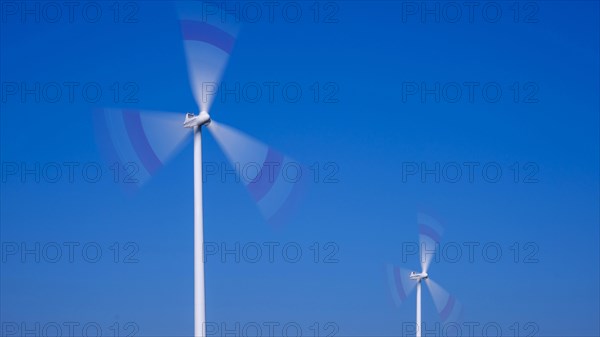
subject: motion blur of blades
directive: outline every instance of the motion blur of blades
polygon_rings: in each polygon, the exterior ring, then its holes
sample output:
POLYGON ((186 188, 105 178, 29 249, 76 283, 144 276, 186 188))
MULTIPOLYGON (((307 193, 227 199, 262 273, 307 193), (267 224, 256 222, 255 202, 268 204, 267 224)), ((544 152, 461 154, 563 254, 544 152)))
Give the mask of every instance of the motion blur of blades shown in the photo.
POLYGON ((458 322, 461 320, 462 312, 462 305, 454 296, 449 293, 438 284, 429 278, 425 280, 425 281, 429 288, 431 293, 438 313, 442 322, 458 322))
POLYGON ((417 216, 417 220, 419 228, 419 239, 420 245, 419 249, 420 253, 420 261, 423 272, 427 272, 430 264, 434 257, 443 233, 443 228, 438 220, 426 213, 419 212, 417 216))
POLYGON ((410 279, 410 275, 412 271, 389 264, 388 264, 386 268, 387 269, 388 283, 395 305, 399 306, 407 300, 408 296, 412 291, 417 283, 410 279))
POLYGON ((182 128, 182 114, 155 111, 126 109, 96 109, 94 113, 94 126, 97 144, 104 159, 110 165, 119 164, 118 168, 123 170, 130 175, 125 182, 124 186, 139 187, 148 181, 170 159, 180 150, 189 133, 186 129, 182 128))
POLYGON ((220 7, 216 2, 185 1, 178 4, 181 28, 188 67, 190 81, 194 97, 201 111, 209 111, 222 75, 234 46, 239 27, 234 17, 229 13, 222 12, 220 7))
POLYGON ((229 126, 213 121, 208 127, 234 168, 264 217, 269 224, 278 227, 290 221, 306 191, 307 185, 307 168, 289 157, 275 150, 267 145, 244 133, 229 126))

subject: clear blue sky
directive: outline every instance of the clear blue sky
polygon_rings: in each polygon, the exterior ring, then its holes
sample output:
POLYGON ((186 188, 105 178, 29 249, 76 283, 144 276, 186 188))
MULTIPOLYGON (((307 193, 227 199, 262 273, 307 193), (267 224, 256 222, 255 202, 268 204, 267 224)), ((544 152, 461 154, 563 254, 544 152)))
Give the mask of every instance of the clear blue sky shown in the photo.
MULTIPOLYGON (((515 4, 497 3, 503 14, 493 23, 495 8, 478 1, 470 20, 468 7, 459 6, 462 16, 454 21, 456 9, 440 4, 440 18, 422 11, 421 2, 351 2, 332 3, 295 2, 282 13, 283 5, 274 9, 272 23, 265 3, 255 2, 263 17, 242 25, 222 80, 230 88, 251 89, 255 82, 265 91, 255 103, 248 92, 237 101, 230 95, 216 98, 210 111, 215 119, 244 131, 308 166, 319 164, 318 183, 312 182, 297 215, 284 227, 275 229, 267 225, 240 181, 209 179, 205 185, 205 240, 253 249, 253 243, 279 242, 272 264, 264 254, 258 263, 250 263, 241 252, 241 263, 210 256, 206 265, 207 320, 231 327, 237 322, 253 336, 251 321, 260 324, 266 337, 266 322, 279 322, 274 332, 281 336, 282 326, 295 321, 305 337, 335 332, 335 336, 391 336, 403 333, 403 323, 414 320, 414 294, 398 308, 393 303, 384 266, 389 263, 416 270, 419 262, 401 249, 418 239, 417 213, 424 208, 436 214, 445 226, 442 244, 476 242, 501 247, 503 255, 494 264, 477 249, 472 263, 464 255, 454 264, 447 255, 429 268, 430 276, 463 303, 463 321, 499 325, 504 335, 536 331, 536 336, 600 336, 599 249, 599 7, 596 1, 558 1, 515 4), (304 252, 297 264, 282 258, 280 247, 292 243, 304 252), (286 85, 302 88, 302 97, 295 103, 280 90, 286 85), (430 89, 440 83, 440 102, 428 93, 421 102, 422 85, 430 89), (440 163, 440 183, 430 174, 421 179, 422 167, 432 169, 440 163), (264 82, 279 82, 271 102, 264 82), (498 85, 503 92, 498 102, 487 103, 498 85), (488 181, 497 167, 503 172, 497 183, 488 181), (472 182, 465 163, 477 162, 472 182), (291 22, 297 5, 303 11, 297 22, 291 22), (477 82, 471 103, 468 82, 477 82), (451 183, 457 164, 463 175, 451 183), (463 95, 453 103, 457 84, 463 95), (323 183, 326 175, 335 171, 331 183, 323 183), (481 170, 484 165, 493 166, 484 177, 481 170), (418 173, 407 176, 407 170, 417 167, 418 173), (480 92, 487 83, 488 97, 480 92), (314 98, 315 82, 320 96, 314 98)), ((190 142, 136 193, 126 193, 103 162, 95 140, 92 112, 95 108, 119 107, 182 112, 197 109, 189 84, 177 11, 170 2, 122 2, 118 9, 102 2, 99 23, 89 23, 95 8, 74 8, 72 24, 64 3, 56 2, 63 12, 57 23, 50 23, 55 9, 40 1, 40 22, 21 8, 3 7, 0 33, 2 97, 0 118, 2 175, 0 212, 2 252, 0 267, 0 317, 5 329, 59 322, 79 322, 78 328, 95 321, 107 336, 116 322, 121 336, 134 330, 125 324, 135 322, 137 336, 189 336, 193 333, 192 148, 190 142), (89 162, 105 165, 98 183, 87 182, 80 171, 89 162), (96 264, 83 259, 81 250, 86 244, 103 252, 96 264), (33 169, 38 162, 42 176, 38 184, 31 173, 21 180, 22 163, 33 169), (31 253, 21 262, 21 244, 32 250, 40 242, 40 264, 31 253), (31 88, 40 83, 39 103, 31 93, 21 97, 23 86, 31 88), (50 262, 54 242, 63 248, 56 264, 50 262), (64 175, 54 184, 47 179, 58 165, 64 175), (71 183, 65 162, 79 163, 71 183), (67 242, 76 242, 74 261, 69 263, 67 242), (93 85, 101 87, 102 97, 92 103, 93 85), (67 82, 77 82, 71 101, 67 82), (55 82, 63 95, 54 99, 55 82), (93 82, 86 97, 80 89, 93 82)), ((208 132, 204 138, 204 160, 222 163, 227 159, 208 132)), ((423 318, 433 325, 438 319, 428 289, 424 291, 423 318)), ((254 8, 245 6, 241 18, 252 21, 254 8)))

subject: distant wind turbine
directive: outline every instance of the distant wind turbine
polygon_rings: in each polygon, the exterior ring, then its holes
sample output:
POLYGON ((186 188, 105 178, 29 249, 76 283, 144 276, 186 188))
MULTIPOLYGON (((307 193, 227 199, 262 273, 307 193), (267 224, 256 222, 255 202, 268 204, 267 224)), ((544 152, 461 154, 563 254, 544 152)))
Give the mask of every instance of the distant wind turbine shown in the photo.
POLYGON ((436 308, 440 316, 441 322, 450 322, 458 320, 461 314, 462 308, 460 303, 451 295, 429 277, 428 268, 433 258, 441 237, 443 230, 438 221, 427 214, 419 213, 417 218, 419 227, 419 254, 421 266, 421 272, 419 273, 391 265, 387 266, 389 284, 395 303, 398 305, 406 301, 407 297, 416 285, 416 322, 415 327, 416 337, 421 337, 422 331, 421 304, 422 280, 428 285, 433 297, 436 308))

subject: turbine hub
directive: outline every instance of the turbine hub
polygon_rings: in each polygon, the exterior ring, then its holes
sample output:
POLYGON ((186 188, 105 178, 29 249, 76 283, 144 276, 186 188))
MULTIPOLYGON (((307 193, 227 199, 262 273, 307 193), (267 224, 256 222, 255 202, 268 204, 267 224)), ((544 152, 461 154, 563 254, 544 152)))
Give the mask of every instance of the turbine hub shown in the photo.
POLYGON ((195 115, 191 113, 187 113, 185 119, 183 126, 186 128, 193 128, 197 126, 200 127, 203 125, 208 125, 211 121, 211 119, 209 115, 206 111, 202 111, 197 115, 195 115))
POLYGON ((419 273, 411 272, 410 277, 410 279, 414 280, 419 281, 422 279, 426 279, 428 278, 428 274, 425 272, 419 273))

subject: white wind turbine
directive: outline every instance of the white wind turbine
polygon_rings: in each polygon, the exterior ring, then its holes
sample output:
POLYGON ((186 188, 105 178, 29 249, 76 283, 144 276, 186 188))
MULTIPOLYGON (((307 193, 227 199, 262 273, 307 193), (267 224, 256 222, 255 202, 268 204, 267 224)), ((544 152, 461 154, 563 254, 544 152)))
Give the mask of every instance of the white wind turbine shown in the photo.
MULTIPOLYGON (((221 76, 233 47, 237 30, 235 18, 223 14, 218 7, 211 7, 211 15, 202 12, 205 8, 198 2, 182 2, 181 7, 181 25, 192 91, 200 111, 198 115, 187 113, 182 127, 193 129, 194 166, 194 308, 195 336, 206 337, 206 319, 203 239, 202 142, 202 128, 207 126, 236 169, 247 168, 245 164, 251 163, 255 171, 245 170, 243 174, 238 170, 240 178, 252 196, 263 216, 271 225, 280 225, 289 218, 304 190, 304 182, 301 171, 290 174, 289 168, 284 173, 282 168, 291 166, 297 170, 302 168, 290 158, 249 136, 228 126, 212 121, 209 112, 221 76)), ((94 114, 97 141, 104 156, 111 163, 120 163, 126 172, 135 172, 134 186, 140 186, 156 173, 181 147, 188 134, 181 126, 181 114, 142 110, 103 109, 94 114)))
POLYGON ((419 227, 419 257, 421 265, 421 272, 419 273, 394 266, 388 264, 388 277, 389 285, 395 302, 398 306, 405 301, 412 290, 416 285, 416 312, 415 333, 416 337, 421 337, 422 333, 421 300, 422 294, 422 282, 424 281, 429 287, 437 310, 440 316, 441 322, 454 322, 460 318, 462 308, 459 302, 451 295, 436 283, 429 278, 428 269, 438 247, 443 230, 438 221, 427 214, 419 213, 417 218, 419 227))

